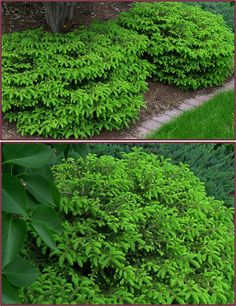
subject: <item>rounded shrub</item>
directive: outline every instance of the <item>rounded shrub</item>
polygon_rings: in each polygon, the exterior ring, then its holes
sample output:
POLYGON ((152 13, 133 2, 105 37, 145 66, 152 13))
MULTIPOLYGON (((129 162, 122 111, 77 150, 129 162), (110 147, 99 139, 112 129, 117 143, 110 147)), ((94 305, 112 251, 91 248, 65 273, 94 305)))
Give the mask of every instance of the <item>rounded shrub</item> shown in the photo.
POLYGON ((206 11, 197 6, 191 6, 181 3, 156 2, 158 3, 136 3, 129 11, 121 13, 117 21, 120 25, 146 35, 150 40, 150 44, 147 52, 150 59, 155 65, 154 78, 160 80, 169 84, 173 84, 184 89, 196 89, 202 87, 208 87, 222 84, 233 72, 234 35, 225 23, 222 16, 206 11))
POLYGON ((121 129, 137 119, 141 108, 145 105, 144 100, 144 93, 147 89, 146 79, 150 74, 151 64, 144 60, 140 59, 141 54, 146 50, 148 43, 147 37, 127 30, 112 22, 95 23, 88 28, 82 28, 66 34, 53 34, 45 32, 41 29, 31 30, 3 35, 3 44, 2 67, 3 71, 2 96, 3 100, 2 107, 5 118, 16 122, 18 131, 23 135, 41 135, 46 137, 61 138, 77 137, 84 138, 98 134, 103 130, 121 129))
POLYGON ((122 159, 117 159, 110 156, 98 156, 90 154, 85 158, 69 159, 61 164, 54 166, 53 170, 56 183, 62 195, 60 210, 64 220, 64 231, 61 235, 55 234, 58 250, 51 251, 37 238, 37 245, 45 255, 45 262, 42 268, 42 274, 34 285, 22 291, 22 303, 43 303, 110 304, 210 304, 233 303, 233 281, 234 277, 233 264, 233 233, 232 210, 224 206, 223 203, 207 196, 203 185, 185 164, 174 165, 167 160, 137 149, 132 152, 124 154, 122 159))

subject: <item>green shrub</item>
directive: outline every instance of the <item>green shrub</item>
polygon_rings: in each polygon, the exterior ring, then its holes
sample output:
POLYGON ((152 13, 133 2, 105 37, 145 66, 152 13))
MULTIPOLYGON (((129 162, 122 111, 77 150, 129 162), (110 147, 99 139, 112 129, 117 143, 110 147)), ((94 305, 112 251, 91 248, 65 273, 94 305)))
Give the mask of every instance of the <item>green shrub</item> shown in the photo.
MULTIPOLYGON (((105 155, 109 155, 113 157, 119 158, 119 159, 123 157, 123 153, 127 153, 131 152, 133 146, 138 146, 140 145, 138 144, 106 144, 102 143, 100 144, 90 144, 88 148, 89 153, 94 154, 95 154, 99 157, 105 155)), ((142 144, 140 144, 141 148, 142 146, 142 144)))
MULTIPOLYGON (((60 209, 64 219, 63 226, 65 231, 60 235, 55 234, 54 238, 57 242, 58 250, 52 251, 47 248, 45 258, 49 258, 48 266, 44 266, 43 274, 31 288, 22 290, 22 303, 31 303, 124 304, 128 303, 161 304, 200 304, 233 303, 233 282, 234 278, 233 263, 233 233, 232 210, 225 207, 223 203, 207 196, 203 185, 185 165, 176 166, 163 159, 136 149, 132 152, 124 155, 121 160, 108 156, 99 157, 90 154, 85 158, 71 159, 53 168, 56 183, 62 195, 60 209)), ((38 248, 46 248, 42 241, 38 248)))
POLYGON ((234 31, 234 6, 229 3, 230 2, 216 2, 212 1, 214 2, 185 2, 186 4, 191 5, 197 5, 201 6, 204 10, 209 11, 213 13, 222 15, 226 24, 234 31))
MULTIPOLYGON (((218 145, 214 144, 182 144, 139 144, 134 146, 141 146, 145 151, 162 156, 166 158, 171 158, 171 163, 176 164, 183 163, 188 164, 191 170, 205 185, 206 191, 209 196, 214 197, 218 200, 224 201, 225 205, 229 207, 234 207, 234 149, 233 145, 222 144, 218 145)), ((93 144, 89 146, 89 151, 98 155, 99 156, 106 155, 110 155, 117 158, 122 158, 122 154, 123 152, 127 153, 131 151, 133 145, 115 144, 93 144)))
POLYGON ((233 146, 222 144, 220 145, 210 144, 159 144, 149 146, 148 150, 153 153, 164 156, 166 158, 171 158, 174 164, 179 164, 180 162, 188 164, 191 170, 205 185, 206 191, 208 195, 214 197, 218 200, 224 201, 225 205, 229 207, 234 207, 234 150, 233 146))
POLYGON ((103 129, 109 130, 118 129, 128 125, 137 118, 140 110, 144 105, 143 93, 147 88, 146 78, 150 74, 151 66, 146 60, 141 60, 140 55, 146 50, 148 41, 146 37, 122 28, 112 22, 94 24, 89 28, 76 30, 65 35, 59 34, 55 35, 45 32, 39 29, 3 35, 3 56, 2 60, 3 72, 3 103, 2 107, 5 117, 10 121, 16 121, 18 130, 22 135, 29 134, 35 134, 57 138, 62 137, 86 137, 98 134, 103 129))
POLYGON ((234 40, 233 34, 226 25, 222 17, 203 10, 199 7, 190 6, 185 4, 179 3, 157 2, 159 3, 136 3, 133 8, 126 12, 121 13, 117 22, 126 28, 134 30, 141 34, 145 34, 150 40, 150 45, 147 52, 150 59, 155 65, 154 79, 160 80, 169 84, 173 84, 184 89, 196 89, 200 87, 208 87, 222 84, 229 75, 233 74, 233 62, 234 40))

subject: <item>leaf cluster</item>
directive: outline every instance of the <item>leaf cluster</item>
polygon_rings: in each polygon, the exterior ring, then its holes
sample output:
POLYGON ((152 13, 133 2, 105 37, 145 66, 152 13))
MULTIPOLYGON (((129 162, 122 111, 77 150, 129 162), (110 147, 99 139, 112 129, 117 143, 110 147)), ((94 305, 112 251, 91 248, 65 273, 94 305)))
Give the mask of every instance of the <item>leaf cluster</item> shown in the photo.
POLYGON ((43 273, 35 285, 23 290, 21 295, 23 303, 44 304, 44 303, 57 304, 65 303, 82 304, 216 304, 233 303, 234 294, 233 285, 234 274, 233 267, 233 234, 232 209, 225 207, 223 203, 207 196, 204 186, 185 164, 173 165, 169 161, 138 149, 123 155, 122 159, 105 156, 98 157, 90 153, 86 158, 68 158, 67 161, 53 167, 55 181, 61 194, 60 211, 64 218, 62 234, 55 234, 54 238, 59 249, 46 251, 51 263, 44 267, 43 273))
POLYGON ((148 146, 148 151, 165 157, 166 158, 171 158, 174 164, 179 164, 180 162, 188 164, 191 170, 205 185, 206 191, 208 195, 224 202, 227 207, 234 207, 234 181, 235 177, 234 172, 234 145, 220 144, 221 145, 211 144, 158 144, 155 146, 148 146))
POLYGON ((124 27, 145 35, 149 38, 150 42, 147 52, 147 58, 156 65, 153 75, 156 79, 169 84, 172 84, 184 89, 196 89, 202 87, 208 87, 222 84, 233 72, 234 46, 234 36, 232 32, 225 23, 222 16, 205 11, 198 6, 191 6, 182 3, 162 2, 157 2, 153 3, 135 3, 133 7, 129 11, 121 13, 118 17, 118 24, 124 27))
POLYGON ((22 256, 22 253, 26 238, 29 232, 33 232, 35 236, 42 240, 50 248, 56 250, 56 245, 53 237, 53 233, 60 233, 62 230, 61 221, 56 211, 56 207, 60 205, 60 195, 56 187, 52 181, 53 178, 49 167, 53 160, 53 150, 48 146, 41 144, 3 144, 2 207, 2 284, 3 304, 19 304, 18 289, 23 286, 28 286, 32 284, 40 274, 34 263, 34 258, 30 261, 22 256))
POLYGON ((134 144, 130 145, 118 144, 93 144, 89 145, 89 152, 97 154, 97 156, 108 155, 118 158, 122 158, 122 153, 125 152, 127 153, 132 151, 132 146, 142 147, 146 152, 150 152, 157 155, 160 155, 166 158, 170 158, 172 163, 177 164, 181 163, 188 164, 190 169, 205 185, 206 191, 209 196, 215 197, 215 199, 223 201, 226 206, 230 207, 234 206, 234 159, 234 146, 225 144, 183 144, 144 144, 140 145, 134 144))
POLYGON ((77 137, 84 138, 98 134, 103 130, 119 129, 126 126, 137 118, 140 110, 144 105, 143 93, 148 89, 146 80, 150 73, 152 65, 139 57, 147 48, 148 41, 147 37, 125 29, 112 22, 95 23, 88 28, 82 28, 66 34, 53 34, 45 32, 41 29, 31 30, 3 35, 2 65, 3 73, 3 81, 2 108, 5 117, 10 121, 15 121, 20 134, 38 134, 46 137, 61 138, 77 137))

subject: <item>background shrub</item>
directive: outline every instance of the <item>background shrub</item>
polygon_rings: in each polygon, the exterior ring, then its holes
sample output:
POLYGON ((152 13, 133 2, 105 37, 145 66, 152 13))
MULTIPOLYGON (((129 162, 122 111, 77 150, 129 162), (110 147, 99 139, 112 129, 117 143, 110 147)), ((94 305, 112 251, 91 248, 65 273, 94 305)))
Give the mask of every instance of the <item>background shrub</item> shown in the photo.
POLYGON ((146 78, 150 73, 151 65, 145 60, 141 60, 140 56, 147 47, 147 36, 142 36, 120 27, 112 22, 94 24, 89 28, 76 30, 67 34, 50 34, 39 29, 3 35, 3 56, 2 60, 3 72, 3 112, 9 121, 16 121, 18 130, 22 135, 29 134, 35 134, 57 138, 61 137, 68 138, 73 136, 82 138, 98 134, 102 129, 111 130, 126 126, 137 118, 140 110, 144 105, 143 93, 147 88, 146 78))
POLYGON ((148 57, 155 65, 154 77, 158 80, 184 88, 196 89, 200 87, 207 87, 222 84, 229 75, 233 74, 233 55, 234 47, 233 34, 226 25, 222 17, 203 10, 197 6, 191 6, 180 3, 157 2, 155 3, 135 3, 132 9, 126 12, 121 13, 118 18, 118 23, 125 27, 146 35, 150 40, 150 45, 148 49, 148 57))
POLYGON ((128 145, 106 144, 94 144, 89 146, 89 151, 98 155, 99 156, 106 155, 110 155, 117 158, 122 158, 123 152, 127 153, 131 151, 133 146, 143 147, 145 151, 167 158, 171 158, 171 163, 176 164, 183 163, 188 164, 191 170, 205 185, 206 191, 208 195, 214 197, 218 200, 224 201, 225 205, 229 207, 234 207, 234 146, 225 144, 185 144, 132 144, 128 145))
POLYGON ((195 5, 201 6, 204 10, 209 11, 216 14, 222 15, 226 24, 234 31, 234 6, 232 5, 228 2, 216 2, 212 1, 214 2, 185 2, 185 4, 191 5, 195 5))
POLYGON ((217 145, 213 144, 161 144, 156 146, 150 146, 148 150, 158 155, 162 155, 167 158, 171 158, 174 164, 179 164, 180 162, 188 164, 192 172, 203 182, 204 182, 207 194, 216 198, 216 199, 224 201, 225 205, 229 207, 234 207, 234 146, 221 144, 217 145))
POLYGON ((160 304, 200 304, 233 303, 233 232, 232 211, 222 203, 206 196, 204 186, 185 165, 172 165, 168 161, 151 154, 136 150, 124 155, 122 159, 117 159, 110 156, 103 156, 99 158, 95 155, 89 155, 85 158, 71 159, 53 168, 56 183, 62 195, 60 209, 64 219, 63 226, 65 231, 60 235, 55 234, 54 238, 57 242, 58 250, 51 251, 43 243, 38 246, 39 249, 44 248, 45 256, 44 273, 31 288, 22 291, 22 303, 56 303, 117 304, 131 303, 160 304))

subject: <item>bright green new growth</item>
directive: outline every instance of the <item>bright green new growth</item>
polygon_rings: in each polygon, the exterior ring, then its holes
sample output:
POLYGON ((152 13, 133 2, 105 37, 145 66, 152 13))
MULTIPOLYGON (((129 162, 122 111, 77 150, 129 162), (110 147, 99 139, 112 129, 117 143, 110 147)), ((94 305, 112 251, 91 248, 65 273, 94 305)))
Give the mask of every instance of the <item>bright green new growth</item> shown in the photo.
POLYGON ((85 158, 71 159, 53 168, 56 183, 62 195, 60 209, 64 219, 64 232, 59 235, 55 234, 58 250, 52 251, 38 240, 38 250, 43 247, 43 253, 47 253, 43 267, 43 273, 34 285, 22 291, 22 303, 31 303, 122 304, 128 303, 161 304, 208 304, 233 303, 233 233, 232 210, 225 207, 223 203, 207 196, 203 185, 184 164, 178 166, 172 165, 169 161, 137 149, 133 152, 123 155, 123 159, 117 159, 110 156, 97 157, 91 154, 85 158))
POLYGON ((2 60, 3 72, 3 111, 8 121, 15 121, 20 134, 36 134, 48 137, 61 138, 78 137, 82 138, 98 134, 103 129, 107 130, 120 129, 137 119, 140 109, 144 104, 143 92, 147 90, 147 84, 146 80, 150 73, 151 65, 145 60, 140 60, 140 55, 146 50, 148 41, 146 37, 125 29, 112 22, 93 24, 90 28, 76 30, 64 35, 55 35, 45 32, 39 29, 3 35, 3 56, 2 60))
POLYGON ((234 37, 232 32, 226 25, 222 16, 211 13, 203 10, 199 7, 195 7, 180 3, 156 2, 158 3, 136 3, 133 8, 126 12, 120 14, 118 18, 118 23, 126 28, 134 30, 141 34, 145 34, 150 40, 150 45, 147 51, 148 57, 155 64, 156 68, 154 74, 155 78, 169 84, 173 84, 184 89, 196 89, 200 87, 208 87, 222 84, 228 76, 232 75, 233 69, 234 37))

